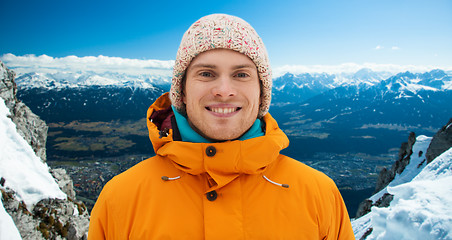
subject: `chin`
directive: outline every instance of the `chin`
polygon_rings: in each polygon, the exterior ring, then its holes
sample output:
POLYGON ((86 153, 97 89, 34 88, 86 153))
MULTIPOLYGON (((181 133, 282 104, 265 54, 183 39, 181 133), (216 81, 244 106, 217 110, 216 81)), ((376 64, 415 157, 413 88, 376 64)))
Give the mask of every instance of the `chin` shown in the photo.
POLYGON ((209 134, 209 136, 205 136, 208 138, 215 141, 223 141, 234 140, 240 137, 242 135, 233 134, 235 133, 228 134, 224 134, 224 130, 222 133, 220 130, 220 132, 209 134))

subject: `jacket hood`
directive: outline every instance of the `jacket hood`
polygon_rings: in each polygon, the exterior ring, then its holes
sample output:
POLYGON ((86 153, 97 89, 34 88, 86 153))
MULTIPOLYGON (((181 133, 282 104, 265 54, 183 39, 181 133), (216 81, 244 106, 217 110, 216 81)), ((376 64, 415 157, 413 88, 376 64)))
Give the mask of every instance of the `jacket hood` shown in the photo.
POLYGON ((275 121, 268 112, 263 118, 266 125, 265 136, 250 139, 242 141, 238 140, 215 143, 195 143, 178 141, 173 139, 175 130, 167 127, 169 119, 173 113, 169 111, 171 103, 168 97, 168 93, 165 93, 150 106, 147 113, 147 124, 149 132, 149 136, 154 148, 155 154, 169 159, 177 169, 189 174, 194 175, 206 174, 213 180, 209 187, 209 191, 215 190, 224 186, 236 178, 241 174, 258 174, 264 172, 268 166, 278 159, 279 152, 288 146, 289 142, 287 137, 278 126, 275 121), (212 146, 215 150, 214 157, 205 150, 212 149, 212 146))

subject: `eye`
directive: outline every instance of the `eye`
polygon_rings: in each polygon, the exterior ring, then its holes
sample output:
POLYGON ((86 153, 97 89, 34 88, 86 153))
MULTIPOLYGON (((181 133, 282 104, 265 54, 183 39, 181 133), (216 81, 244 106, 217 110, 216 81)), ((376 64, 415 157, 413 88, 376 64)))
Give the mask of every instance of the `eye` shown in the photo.
POLYGON ((205 72, 200 72, 200 74, 199 75, 203 77, 212 77, 213 76, 212 73, 204 71, 205 72))
POLYGON ((236 76, 236 77, 243 78, 250 76, 246 73, 242 72, 241 73, 237 73, 236 76))

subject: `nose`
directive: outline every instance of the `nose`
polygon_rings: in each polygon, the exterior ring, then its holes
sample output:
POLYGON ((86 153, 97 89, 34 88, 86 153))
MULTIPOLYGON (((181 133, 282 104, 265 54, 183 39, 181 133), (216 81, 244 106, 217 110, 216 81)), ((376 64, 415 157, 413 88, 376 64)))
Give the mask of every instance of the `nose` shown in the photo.
POLYGON ((233 80, 226 76, 225 76, 217 79, 213 88, 212 89, 212 94, 217 97, 231 97, 236 95, 236 88, 234 87, 233 80))

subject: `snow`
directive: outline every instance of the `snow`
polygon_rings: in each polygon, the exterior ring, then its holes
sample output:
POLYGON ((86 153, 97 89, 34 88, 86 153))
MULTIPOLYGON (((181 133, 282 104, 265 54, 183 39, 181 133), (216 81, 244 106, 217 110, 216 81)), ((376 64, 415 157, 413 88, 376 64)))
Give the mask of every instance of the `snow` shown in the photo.
POLYGON ((418 136, 414 145, 410 163, 402 173, 396 176, 394 180, 383 190, 373 196, 371 200, 375 201, 386 192, 395 196, 388 208, 372 207, 371 212, 361 218, 352 220, 352 223, 356 239, 360 239, 367 231, 371 227, 374 229, 366 239, 390 239, 388 240, 419 239, 425 240, 432 239, 452 239, 452 195, 452 156, 452 148, 440 155, 427 165, 423 161, 431 138, 424 136, 418 136), (418 153, 422 150, 422 154, 418 153))
POLYGON ((21 237, 11 217, 6 211, 4 208, 0 196, 0 239, 5 239, 12 240, 21 239, 21 237))
POLYGON ((370 213, 365 215, 357 219, 352 219, 352 225, 354 233, 356 239, 361 239, 362 236, 367 232, 369 227, 371 227, 372 212, 370 213))
POLYGON ((422 180, 430 180, 434 181, 435 180, 444 178, 448 178, 452 176, 452 148, 442 154, 426 166, 425 169, 414 178, 413 181, 422 180))
POLYGON ((47 164, 43 163, 40 158, 36 156, 30 145, 17 133, 15 124, 6 116, 10 115, 9 110, 6 106, 3 99, 0 98, 0 161, 0 176, 5 179, 5 187, 14 190, 19 201, 23 201, 30 211, 34 205, 42 199, 51 198, 66 199, 66 195, 59 189, 58 185, 50 173, 47 164))
POLYGON ((438 89, 431 87, 417 84, 411 83, 410 83, 406 85, 406 89, 411 92, 416 93, 422 90, 429 91, 438 91, 438 89))
POLYGON ((417 84, 418 80, 418 79, 405 79, 402 81, 398 81, 394 83, 390 83, 386 86, 387 90, 392 91, 399 92, 399 96, 396 97, 396 99, 401 98, 408 98, 413 97, 412 94, 416 94, 421 91, 439 91, 441 90, 435 88, 419 84, 417 84), (406 94, 408 93, 413 93, 411 94, 406 94))
POLYGON ((154 85, 168 84, 170 80, 170 76, 143 74, 141 75, 127 74, 119 72, 112 73, 112 72, 99 73, 91 72, 70 72, 48 73, 46 68, 38 69, 42 72, 27 72, 29 69, 14 68, 13 70, 17 73, 16 82, 18 87, 23 88, 35 88, 54 89, 83 87, 98 86, 110 86, 125 87, 150 89, 154 88, 154 85))
POLYGON ((276 90, 281 91, 285 88, 285 84, 283 84, 283 85, 279 87, 275 87, 276 90))
POLYGON ((1 67, 0 68, 0 76, 6 76, 7 73, 5 68, 1 67))
POLYGON ((442 90, 452 90, 452 81, 447 81, 449 82, 444 82, 446 83, 442 86, 442 90))
MULTIPOLYGON (((405 183, 412 181, 415 176, 419 173, 426 164, 426 161, 421 165, 425 158, 425 154, 429 145, 431 141, 432 137, 428 137, 423 135, 421 135, 416 138, 416 141, 412 149, 413 153, 410 158, 410 164, 406 166, 404 170, 401 174, 397 174, 392 182, 387 187, 393 187, 405 183), (422 151, 422 155, 418 154, 422 151)), ((369 199, 375 202, 387 192, 387 188, 384 189, 374 195, 369 199)))
MULTIPOLYGON (((14 190, 17 199, 24 202, 30 211, 36 203, 43 199, 50 198, 66 199, 66 194, 61 191, 54 179, 49 172, 48 166, 42 162, 40 158, 36 156, 30 145, 17 133, 15 124, 7 116, 11 114, 6 106, 4 100, 0 97, 0 177, 5 179, 4 186, 0 186, 4 190, 7 188, 14 190)), ((9 240, 22 239, 11 217, 4 208, 0 196, 0 239, 7 239, 9 240)))

